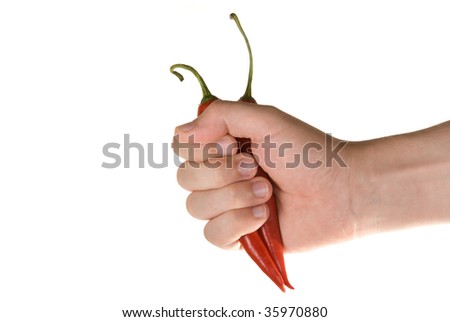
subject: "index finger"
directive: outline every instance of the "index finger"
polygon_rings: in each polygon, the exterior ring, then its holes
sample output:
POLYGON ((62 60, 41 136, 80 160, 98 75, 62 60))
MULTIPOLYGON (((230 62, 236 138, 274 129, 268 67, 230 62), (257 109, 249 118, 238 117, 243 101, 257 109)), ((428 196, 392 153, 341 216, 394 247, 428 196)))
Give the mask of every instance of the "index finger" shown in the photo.
POLYGON ((192 134, 187 137, 176 134, 173 139, 172 147, 175 154, 188 161, 205 161, 209 159, 237 154, 238 145, 235 139, 231 135, 226 135, 216 141, 200 143, 196 138, 195 134, 192 134))

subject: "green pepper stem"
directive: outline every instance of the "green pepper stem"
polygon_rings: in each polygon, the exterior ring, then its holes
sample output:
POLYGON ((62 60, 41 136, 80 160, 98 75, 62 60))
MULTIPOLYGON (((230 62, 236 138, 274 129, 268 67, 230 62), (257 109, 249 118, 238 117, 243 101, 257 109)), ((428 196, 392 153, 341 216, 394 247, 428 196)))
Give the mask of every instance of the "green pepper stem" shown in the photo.
POLYGON ((199 73, 192 67, 188 65, 184 64, 175 64, 170 67, 170 72, 176 76, 180 81, 184 81, 184 77, 178 72, 174 69, 179 68, 187 70, 193 73, 193 74, 197 79, 200 84, 202 91, 203 94, 202 103, 212 98, 216 98, 211 93, 208 88, 205 82, 199 73))
POLYGON ((249 69, 248 79, 247 86, 246 90, 243 96, 244 97, 252 97, 251 92, 252 81, 253 75, 253 59, 251 47, 248 39, 244 31, 236 14, 235 13, 231 13, 230 15, 230 19, 234 20, 246 43, 249 55, 250 64, 249 69))

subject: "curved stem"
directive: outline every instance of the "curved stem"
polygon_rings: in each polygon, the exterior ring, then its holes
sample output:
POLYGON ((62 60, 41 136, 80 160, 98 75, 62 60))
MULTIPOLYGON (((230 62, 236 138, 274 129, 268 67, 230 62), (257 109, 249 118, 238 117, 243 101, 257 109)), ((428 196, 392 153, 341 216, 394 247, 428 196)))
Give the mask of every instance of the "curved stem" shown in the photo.
POLYGON ((249 55, 250 64, 248 78, 247 87, 243 97, 247 97, 251 98, 252 97, 251 92, 252 81, 253 73, 253 59, 251 47, 247 37, 244 31, 236 14, 235 13, 231 13, 230 15, 230 19, 234 20, 246 43, 249 55))
POLYGON ((175 64, 170 67, 170 72, 176 76, 180 81, 184 81, 184 77, 178 72, 174 69, 179 68, 187 70, 193 73, 194 75, 197 79, 200 84, 202 91, 203 95, 202 102, 203 102, 210 99, 210 98, 214 98, 214 97, 209 90, 205 82, 199 73, 192 67, 188 65, 184 64, 175 64))

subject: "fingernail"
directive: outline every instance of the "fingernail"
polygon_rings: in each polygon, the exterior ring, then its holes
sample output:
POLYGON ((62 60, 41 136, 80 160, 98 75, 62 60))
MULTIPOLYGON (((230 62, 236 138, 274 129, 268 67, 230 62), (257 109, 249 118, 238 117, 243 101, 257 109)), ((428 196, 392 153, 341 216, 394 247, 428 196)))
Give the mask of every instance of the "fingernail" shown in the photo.
POLYGON ((260 219, 265 218, 266 214, 266 210, 263 204, 252 208, 252 212, 255 218, 260 219))
POLYGON ((261 180, 259 180, 255 182, 252 187, 254 195, 258 197, 262 197, 266 196, 268 192, 268 188, 265 182, 261 180))
POLYGON ((195 126, 196 125, 194 121, 193 121, 186 123, 182 125, 178 126, 178 130, 179 129, 184 132, 187 132, 193 129, 195 126))
POLYGON ((243 160, 239 163, 237 171, 244 177, 248 177, 254 173, 254 170, 256 165, 254 161, 247 161, 243 160))

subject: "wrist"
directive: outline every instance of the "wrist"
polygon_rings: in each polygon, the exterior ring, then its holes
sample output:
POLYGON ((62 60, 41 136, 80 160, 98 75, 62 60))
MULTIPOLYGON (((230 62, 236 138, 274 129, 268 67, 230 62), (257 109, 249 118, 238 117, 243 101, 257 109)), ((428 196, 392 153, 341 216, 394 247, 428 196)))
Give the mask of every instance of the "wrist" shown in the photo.
POLYGON ((419 225, 450 221, 450 205, 449 201, 450 183, 450 123, 448 122, 431 128, 416 132, 357 143, 354 144, 354 169, 352 169, 354 204, 354 209, 358 222, 360 235, 368 234, 419 225))

